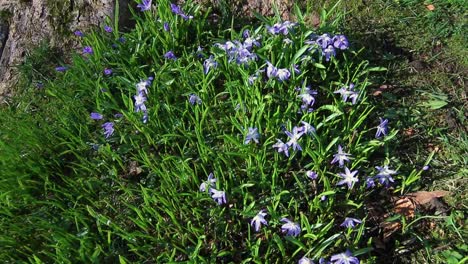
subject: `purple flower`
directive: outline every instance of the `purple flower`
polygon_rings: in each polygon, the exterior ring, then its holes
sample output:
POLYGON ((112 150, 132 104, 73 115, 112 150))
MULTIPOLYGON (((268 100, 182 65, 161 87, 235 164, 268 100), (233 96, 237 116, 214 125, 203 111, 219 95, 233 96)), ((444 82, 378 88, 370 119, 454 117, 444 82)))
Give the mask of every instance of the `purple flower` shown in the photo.
POLYGON ((104 74, 107 75, 111 75, 113 73, 112 69, 107 68, 105 69, 104 70, 104 74))
POLYGON ((103 116, 99 113, 94 112, 90 113, 90 115, 91 119, 95 120, 99 120, 103 119, 103 116))
POLYGON ((331 256, 331 260, 333 264, 359 264, 360 262, 358 258, 354 257, 350 251, 348 250, 346 250, 346 252, 338 254, 331 256))
POLYGON ((142 2, 136 6, 141 9, 140 10, 141 12, 146 11, 151 9, 151 4, 152 0, 142 0, 142 2))
POLYGON ((123 116, 123 114, 119 113, 117 113, 113 116, 116 118, 122 118, 123 116))
POLYGON ((143 81, 139 82, 136 86, 137 90, 137 94, 148 95, 148 93, 147 86, 151 84, 151 82, 147 81, 143 81))
POLYGON ((380 138, 382 135, 386 136, 388 132, 388 119, 386 119, 378 118, 380 119, 380 123, 377 127, 376 135, 375 136, 376 138, 380 138))
POLYGON ((314 127, 308 123, 304 121, 301 121, 302 125, 302 126, 299 127, 300 132, 304 132, 302 133, 307 134, 309 135, 315 133, 316 131, 314 127))
POLYGON ((259 77, 255 75, 251 75, 250 77, 249 75, 248 81, 249 85, 253 85, 258 78, 259 77))
POLYGON ((75 36, 82 37, 84 37, 84 33, 82 31, 78 30, 77 30, 74 32, 75 36))
POLYGON ((171 10, 174 14, 179 15, 183 13, 179 6, 175 4, 172 3, 170 4, 171 10))
POLYGON ((126 40, 125 37, 119 37, 118 40, 119 42, 124 43, 125 43, 126 40))
POLYGON ((338 49, 343 50, 348 49, 349 47, 349 43, 347 37, 343 35, 337 35, 332 38, 333 43, 333 46, 338 49))
POLYGON ((302 151, 302 149, 300 145, 299 146, 298 141, 304 133, 299 127, 294 127, 292 131, 292 133, 288 131, 285 131, 285 133, 290 139, 287 143, 288 146, 292 146, 293 150, 297 150, 302 151))
POLYGON ((68 68, 64 66, 59 66, 54 69, 58 72, 63 72, 67 70, 68 70, 68 68))
POLYGON ((244 144, 249 144, 252 140, 256 143, 258 144, 259 142, 259 138, 260 136, 258 132, 258 128, 254 128, 250 127, 248 128, 248 132, 245 138, 244 144))
POLYGON ((263 211, 265 210, 261 210, 251 221, 251 226, 255 226, 255 231, 258 232, 260 230, 261 224, 268 225, 267 222, 264 217, 268 214, 263 211))
POLYGON ((327 49, 332 43, 332 39, 328 33, 325 33, 317 38, 316 43, 321 46, 322 49, 327 49))
POLYGON ((354 228, 355 226, 355 225, 363 223, 362 222, 362 221, 358 219, 354 218, 346 217, 344 221, 340 226, 348 228, 354 228))
POLYGON ((180 6, 179 6, 175 4, 172 3, 170 4, 171 10, 174 14, 181 16, 181 17, 186 20, 191 19, 194 17, 190 15, 191 16, 186 15, 181 9, 180 6))
POLYGON ((197 104, 201 104, 202 102, 201 98, 199 97, 195 94, 191 94, 189 97, 189 99, 188 99, 190 104, 194 105, 197 104))
POLYGON ((163 25, 163 29, 167 32, 171 31, 170 30, 170 27, 168 22, 164 22, 163 25))
POLYGON ((88 46, 85 46, 83 49, 83 53, 86 54, 93 54, 93 50, 92 47, 88 46))
POLYGON ((366 188, 374 188, 375 186, 375 182, 373 177, 367 177, 366 180, 366 188))
POLYGON ((331 45, 330 44, 327 48, 323 49, 323 51, 322 52, 325 57, 325 60, 328 61, 330 60, 330 58, 335 56, 336 55, 335 48, 331 45))
POLYGON ((311 179, 312 180, 313 180, 317 179, 318 175, 317 173, 311 170, 308 170, 306 173, 307 177, 311 179))
POLYGON ((426 165, 421 169, 425 171, 426 171, 430 169, 430 166, 426 165))
POLYGON ((390 176, 398 173, 397 172, 397 171, 389 169, 390 168, 386 165, 382 167, 378 166, 376 166, 377 171, 378 169, 378 173, 375 177, 379 182, 382 185, 388 188, 392 182, 393 183, 394 183, 394 179, 390 176))
POLYGON ((288 156, 289 158, 289 151, 288 153, 289 146, 281 141, 280 139, 277 139, 277 143, 273 145, 273 148, 279 148, 277 149, 278 153, 279 153, 283 152, 287 158, 288 156))
POLYGON ((250 30, 249 29, 245 29, 242 34, 243 38, 245 39, 250 37, 250 30))
POLYGON ((333 93, 338 93, 342 96, 342 100, 345 102, 347 102, 348 98, 352 100, 351 101, 353 105, 356 104, 359 94, 358 92, 354 90, 354 84, 351 83, 348 88, 348 86, 343 87, 333 93))
POLYGON ((104 134, 106 138, 110 137, 114 132, 114 127, 113 129, 114 123, 112 122, 107 122, 103 124, 102 127, 104 130, 104 134))
POLYGON ((266 27, 268 32, 271 34, 275 35, 280 34, 287 35, 292 28, 298 24, 294 23, 293 23, 289 21, 285 21, 282 23, 277 23, 270 27, 271 26, 268 26, 266 27))
POLYGON ((298 261, 298 264, 314 264, 314 263, 311 259, 304 256, 298 261))
POLYGON ((356 170, 352 172, 346 167, 345 168, 345 173, 339 173, 339 176, 343 178, 344 179, 340 181, 336 184, 338 185, 342 185, 347 184, 349 189, 353 189, 352 188, 355 182, 358 182, 359 180, 356 176, 356 174, 359 172, 356 170))
POLYGON ((208 74, 209 70, 212 68, 217 68, 218 66, 218 62, 215 61, 217 60, 214 60, 213 56, 210 56, 209 58, 204 61, 204 73, 207 74, 208 74))
POLYGON ((301 230, 300 226, 296 223, 293 222, 286 218, 284 218, 280 220, 282 221, 280 222, 285 222, 285 224, 283 224, 281 228, 283 233, 286 233, 287 236, 297 236, 300 234, 301 230))
POLYGON ((113 32, 113 31, 112 27, 111 27, 107 25, 105 25, 104 28, 105 31, 109 33, 113 32))
POLYGON ((289 70, 284 68, 285 69, 278 69, 276 72, 276 77, 279 79, 277 80, 283 81, 288 80, 290 78, 290 74, 289 70))
POLYGON ((334 154, 333 157, 334 157, 332 161, 331 160, 331 164, 333 164, 337 162, 339 163, 339 167, 343 167, 344 166, 344 162, 349 162, 350 160, 348 156, 352 156, 348 153, 344 153, 341 146, 342 145, 338 145, 338 153, 334 154))
POLYGON ((275 78, 277 73, 278 69, 274 66, 268 61, 267 62, 267 68, 266 72, 267 76, 269 79, 274 78, 275 78))
POLYGON ((164 54, 164 57, 167 59, 177 60, 177 58, 173 52, 174 51, 168 51, 168 52, 164 54))
POLYGON ((293 65, 293 69, 296 74, 300 74, 301 72, 301 70, 300 70, 298 65, 293 65))
POLYGON ((223 191, 219 191, 213 188, 209 188, 211 189, 209 190, 213 199, 219 204, 217 205, 221 205, 226 203, 226 199, 225 192, 223 191))
POLYGON ((210 189, 213 188, 217 180, 214 178, 214 174, 212 173, 211 172, 208 176, 208 177, 207 181, 203 182, 200 186, 199 189, 201 192, 205 192, 206 189, 210 189))
POLYGON ((141 92, 134 96, 135 102, 135 112, 139 112, 141 111, 146 112, 147 110, 146 106, 145 105, 145 101, 146 103, 147 99, 144 95, 144 94, 141 92))

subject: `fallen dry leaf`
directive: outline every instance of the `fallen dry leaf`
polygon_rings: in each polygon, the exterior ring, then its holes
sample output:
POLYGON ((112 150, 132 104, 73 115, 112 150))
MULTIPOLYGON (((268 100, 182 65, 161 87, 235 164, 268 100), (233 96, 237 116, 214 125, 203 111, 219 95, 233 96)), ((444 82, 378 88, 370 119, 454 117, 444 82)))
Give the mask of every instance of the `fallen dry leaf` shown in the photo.
POLYGON ((431 4, 427 5, 426 8, 430 11, 431 11, 435 10, 435 6, 431 4))
POLYGON ((405 134, 403 135, 409 136, 413 136, 415 134, 415 130, 412 128, 406 128, 408 129, 404 129, 403 133, 405 134))
POLYGON ((383 241, 386 242, 388 241, 392 234, 399 230, 402 226, 403 225, 399 222, 384 222, 380 224, 383 229, 383 241))
POLYGON ((403 216, 408 219, 408 218, 412 218, 415 216, 415 212, 416 206, 410 198, 406 197, 403 197, 401 198, 395 202, 395 206, 394 209, 395 213, 399 214, 403 216))
POLYGON ((418 191, 420 192, 411 193, 407 194, 407 197, 409 197, 416 203, 420 205, 426 204, 430 202, 434 199, 441 198, 451 193, 447 191, 430 191, 432 192, 424 191, 418 191))

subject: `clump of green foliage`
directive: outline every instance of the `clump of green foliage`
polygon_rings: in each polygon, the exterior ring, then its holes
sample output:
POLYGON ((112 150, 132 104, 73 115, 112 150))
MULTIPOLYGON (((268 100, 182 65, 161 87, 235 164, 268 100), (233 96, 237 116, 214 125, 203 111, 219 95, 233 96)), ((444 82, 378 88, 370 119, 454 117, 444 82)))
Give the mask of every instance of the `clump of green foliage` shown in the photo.
POLYGON ((121 35, 116 25, 112 30, 85 33, 83 40, 83 54, 74 54, 71 65, 64 65, 44 86, 30 85, 30 94, 42 102, 33 108, 23 102, 13 105, 7 115, 1 115, 0 149, 5 158, 1 165, 0 227, 5 230, 0 239, 0 258, 8 261, 25 260, 31 262, 121 262, 263 262, 294 263, 298 260, 347 257, 372 260, 372 227, 377 223, 369 215, 367 204, 383 199, 393 192, 403 193, 420 178, 421 169, 397 173, 398 166, 388 148, 396 134, 396 130, 390 131, 367 96, 368 73, 383 69, 369 67, 368 62, 360 58, 360 50, 336 44, 332 37, 342 35, 320 29, 312 30, 305 25, 301 14, 297 9, 298 24, 282 22, 275 18, 263 18, 261 26, 213 31, 207 16, 196 5, 177 10, 167 1, 160 1, 151 9, 133 14, 137 24, 134 30, 121 35), (347 218, 355 218, 354 226, 342 226, 347 218), (330 34, 330 42, 322 47, 326 32, 330 34), (254 220, 265 219, 257 229, 254 220))

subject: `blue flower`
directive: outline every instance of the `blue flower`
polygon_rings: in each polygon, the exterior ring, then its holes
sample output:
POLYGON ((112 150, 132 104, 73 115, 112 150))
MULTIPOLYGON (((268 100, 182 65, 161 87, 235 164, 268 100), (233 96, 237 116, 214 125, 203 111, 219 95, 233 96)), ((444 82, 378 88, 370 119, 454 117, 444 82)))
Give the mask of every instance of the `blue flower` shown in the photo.
POLYGON ((90 115, 91 119, 95 120, 99 120, 103 119, 103 116, 99 113, 94 112, 90 113, 90 115))
POLYGON ((371 188, 375 187, 375 182, 373 177, 367 177, 366 180, 366 188, 371 188))
POLYGON ((376 138, 380 138, 382 135, 386 136, 388 132, 388 119, 386 119, 378 118, 380 119, 380 123, 377 127, 376 135, 375 136, 376 138))
POLYGON ((82 37, 84 37, 84 33, 82 31, 78 30, 77 30, 74 32, 75 36, 82 37))
POLYGON ((112 27, 111 27, 107 25, 105 25, 104 28, 105 31, 109 33, 113 32, 113 31, 112 27))
POLYGON ((146 112, 147 110, 145 103, 147 100, 147 99, 143 93, 144 92, 138 92, 137 95, 134 96, 135 104, 135 112, 141 112, 139 111, 146 112))
POLYGON ((311 170, 308 170, 306 173, 307 177, 311 179, 312 180, 313 180, 317 179, 318 175, 317 173, 311 170))
POLYGON ((209 58, 204 61, 204 73, 207 74, 208 74, 209 70, 212 68, 217 68, 218 66, 218 62, 215 60, 214 59, 212 55, 209 58))
POLYGON ((180 16, 186 20, 194 18, 192 17, 194 16, 189 16, 184 13, 178 5, 172 3, 170 4, 171 10, 174 14, 175 14, 180 16))
POLYGON ((281 228, 283 233, 286 233, 287 236, 297 236, 300 234, 301 230, 300 226, 296 223, 293 222, 286 218, 284 218, 280 220, 282 221, 280 222, 285 222, 285 224, 283 224, 281 228))
POLYGON ((196 104, 200 104, 202 103, 202 99, 198 96, 195 94, 190 94, 189 99, 188 99, 190 104, 194 105, 196 104))
POLYGON ((347 37, 343 35, 337 35, 332 38, 333 43, 333 46, 338 49, 343 50, 348 49, 349 47, 349 43, 347 37))
POLYGON ((174 51, 168 51, 168 52, 164 54, 164 57, 167 59, 177 60, 177 58, 173 52, 174 51))
POLYGON ((304 133, 299 127, 294 127, 292 131, 292 133, 288 131, 285 131, 285 133, 290 139, 287 143, 288 146, 292 146, 293 150, 297 150, 302 151, 302 149, 300 145, 299 146, 298 141, 304 133))
POLYGON ((284 143, 279 139, 277 139, 277 143, 273 145, 273 148, 277 148, 278 153, 279 153, 283 152, 287 158, 288 156, 289 158, 289 153, 288 151, 289 147, 290 146, 284 143))
POLYGON ((320 36, 316 39, 316 43, 323 49, 326 49, 330 45, 332 44, 332 40, 331 36, 327 33, 324 34, 320 36))
POLYGON ((386 187, 388 187, 392 184, 390 183, 394 183, 394 179, 390 176, 398 173, 397 172, 397 171, 390 169, 389 168, 386 164, 385 166, 381 167, 380 166, 376 166, 377 171, 378 169, 378 173, 375 177, 379 182, 382 185, 386 187))
POLYGON ((268 26, 266 27, 268 32, 271 34, 276 35, 280 34, 287 35, 291 29, 297 25, 296 23, 293 23, 289 21, 285 21, 282 23, 277 23, 272 26, 268 26))
POLYGON ((343 102, 347 102, 348 98, 352 100, 351 101, 353 105, 356 104, 359 94, 358 92, 354 90, 354 84, 351 83, 349 86, 345 86, 334 92, 335 93, 339 93, 342 97, 343 102))
POLYGON ((170 30, 170 27, 168 22, 164 22, 163 27, 163 29, 167 32, 171 31, 170 30))
POLYGON ((105 68, 103 72, 104 72, 105 75, 111 75, 113 73, 112 70, 113 69, 105 68))
POLYGON ((269 79, 277 77, 276 76, 276 72, 277 74, 278 69, 274 66, 268 61, 267 60, 267 65, 266 74, 269 79))
POLYGON ((276 72, 276 76, 278 80, 283 81, 287 80, 289 79, 291 74, 290 74, 289 70, 284 68, 285 69, 278 69, 276 72))
POLYGON ((344 166, 344 162, 349 162, 350 160, 348 156, 352 156, 348 153, 344 153, 341 146, 342 145, 338 145, 338 153, 334 154, 333 157, 334 157, 332 161, 331 160, 331 164, 333 164, 337 162, 339 163, 339 167, 343 167, 344 166))
POLYGON ((348 228, 354 228, 355 226, 355 225, 363 223, 362 222, 362 221, 358 219, 354 218, 346 217, 344 221, 340 226, 348 228))
POLYGON ((304 132, 302 133, 310 135, 316 132, 315 128, 311 125, 308 123, 304 121, 301 121, 302 125, 302 126, 299 127, 300 132, 304 132))
POLYGON ((106 138, 110 137, 114 132, 114 127, 113 129, 114 123, 112 122, 107 122, 103 124, 102 127, 104 130, 104 134, 106 138))
POLYGON ((141 12, 146 11, 151 9, 151 4, 152 0, 142 0, 141 4, 138 4, 137 7, 138 9, 139 7, 141 12))
POLYGON ((248 144, 253 140, 254 142, 258 144, 259 142, 259 136, 260 136, 258 132, 258 128, 254 128, 250 127, 248 128, 248 132, 245 138, 244 144, 248 144))
POLYGON ((263 211, 265 210, 261 210, 251 221, 251 226, 255 226, 254 228, 257 233, 260 230, 261 224, 268 225, 267 222, 264 217, 268 214, 263 211))
POLYGON ((93 54, 93 50, 92 47, 88 46, 85 46, 83 49, 83 53, 86 54, 93 54))
POLYGON ((204 193, 208 186, 208 189, 210 189, 216 186, 213 185, 215 184, 217 180, 214 178, 214 174, 212 173, 211 172, 208 176, 208 177, 207 181, 204 182, 200 185, 199 190, 204 193))
POLYGON ((68 68, 64 66, 59 66, 54 69, 58 72, 63 72, 67 70, 68 70, 68 68))
POLYGON ((225 193, 224 191, 220 191, 213 188, 210 188, 209 191, 210 192, 212 197, 218 204, 219 205, 225 204, 226 202, 226 198, 225 193))
POLYGON ((328 61, 330 60, 330 58, 335 56, 336 55, 335 48, 331 45, 328 46, 328 47, 322 50, 323 56, 325 56, 325 60, 328 61))
POLYGON ((360 262, 358 258, 354 257, 350 251, 348 250, 346 250, 346 252, 338 254, 331 256, 331 260, 333 264, 359 264, 360 262))
POLYGON ((339 181, 337 184, 337 186, 347 184, 348 188, 348 189, 352 189, 353 186, 355 182, 358 182, 359 180, 356 176, 356 174, 359 172, 356 170, 352 172, 346 167, 345 168, 345 173, 339 173, 339 176, 343 178, 343 180, 339 181))
POLYGON ((304 256, 298 261, 298 264, 314 264, 314 263, 311 259, 304 256))

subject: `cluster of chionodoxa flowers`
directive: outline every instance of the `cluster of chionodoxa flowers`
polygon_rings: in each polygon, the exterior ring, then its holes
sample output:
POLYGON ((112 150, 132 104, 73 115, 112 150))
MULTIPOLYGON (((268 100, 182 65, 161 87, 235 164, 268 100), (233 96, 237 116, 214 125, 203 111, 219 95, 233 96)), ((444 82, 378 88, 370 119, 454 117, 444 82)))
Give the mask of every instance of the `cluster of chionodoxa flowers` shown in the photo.
MULTIPOLYGON (((341 34, 335 35, 327 33, 319 34, 309 34, 304 42, 298 43, 294 35, 300 31, 300 24, 288 21, 269 25, 259 30, 244 30, 239 39, 216 43, 207 48, 213 52, 207 55, 202 54, 203 47, 198 47, 197 53, 202 65, 202 71, 205 76, 212 75, 221 70, 224 61, 236 67, 241 67, 250 73, 246 82, 249 86, 266 82, 283 84, 289 82, 307 70, 310 61, 319 61, 325 63, 331 63, 339 54, 349 49, 350 45, 346 36, 341 34), (262 48, 262 43, 271 39, 281 39, 282 45, 299 45, 307 48, 292 65, 282 65, 276 64, 266 56, 256 52, 262 48)), ((358 176, 359 170, 352 165, 353 155, 349 153, 346 145, 339 144, 334 148, 336 152, 332 159, 328 160, 329 165, 338 168, 343 171, 336 175, 340 180, 334 185, 340 188, 354 189, 357 184, 365 183, 366 188, 373 188, 377 186, 390 187, 394 180, 391 176, 397 173, 386 165, 376 167, 377 173, 371 177, 367 177, 363 182, 358 176)), ((319 132, 310 121, 301 120, 291 129, 282 129, 283 135, 276 138, 274 143, 264 146, 270 151, 276 151, 283 158, 288 159, 292 158, 292 154, 304 151, 304 147, 301 142, 306 137, 313 139, 319 132)), ((141 118, 141 123, 148 124, 152 122, 148 113, 152 110, 147 98, 151 97, 150 89, 155 78, 149 77, 138 82, 132 98, 133 102, 133 112, 141 118)), ((297 114, 303 116, 314 112, 321 98, 319 91, 307 85, 307 80, 298 80, 304 85, 294 88, 296 99, 299 103, 297 114)), ((228 203, 229 194, 218 187, 223 184, 215 177, 214 173, 210 173, 207 178, 199 187, 199 191, 210 195, 219 206, 228 203)), ((359 104, 362 93, 354 84, 349 81, 330 94, 340 99, 342 104, 352 107, 359 104)), ((263 131, 254 126, 245 128, 242 144, 262 147, 261 139, 263 131)), ((299 237, 302 231, 300 224, 284 217, 278 220, 283 223, 280 229, 285 236, 299 237)), ((330 260, 320 259, 319 263, 359 263, 358 259, 347 249, 345 252, 331 256, 330 260)), ((263 228, 268 225, 267 210, 262 209, 250 220, 250 224, 255 232, 259 232, 263 228)), ((388 135, 388 120, 380 118, 380 123, 376 128, 375 138, 380 139, 388 135)), ((101 125, 106 139, 112 137, 118 129, 112 121, 107 121, 101 125)), ((186 14, 179 5, 170 4, 170 9, 175 16, 179 16, 185 21, 193 20, 194 16, 186 14)), ((351 229, 361 224, 364 220, 346 216, 340 227, 351 229)), ((187 99, 190 107, 198 107, 204 103, 198 93, 194 92, 189 94, 187 99)), ((153 4, 151 0, 143 0, 137 7, 143 12, 150 12, 153 4)), ((173 50, 165 50, 163 57, 168 63, 179 60, 173 50)), ((321 174, 316 171, 308 169, 305 174, 309 180, 314 181, 318 180, 321 174)), ((92 112, 89 117, 96 122, 106 119, 101 113, 92 112)), ((93 56, 94 52, 92 46, 84 46, 82 52, 83 56, 93 56)), ((112 69, 108 67, 101 70, 107 78, 111 78, 117 74, 112 69)), ((161 21, 162 29, 168 33, 172 30, 167 22, 161 21)), ((298 261, 303 264, 313 262, 310 258, 305 256, 298 261)), ((113 28, 107 25, 103 28, 108 34, 113 32, 113 28)), ((66 71, 69 67, 61 66, 55 69, 60 72, 66 71)), ((76 30, 75 35, 83 38, 84 33, 76 30)), ((123 114, 117 113, 113 118, 123 118, 123 114)), ((118 41, 125 42, 125 38, 121 37, 118 41)), ((321 196, 321 200, 326 200, 327 196, 321 196)))

